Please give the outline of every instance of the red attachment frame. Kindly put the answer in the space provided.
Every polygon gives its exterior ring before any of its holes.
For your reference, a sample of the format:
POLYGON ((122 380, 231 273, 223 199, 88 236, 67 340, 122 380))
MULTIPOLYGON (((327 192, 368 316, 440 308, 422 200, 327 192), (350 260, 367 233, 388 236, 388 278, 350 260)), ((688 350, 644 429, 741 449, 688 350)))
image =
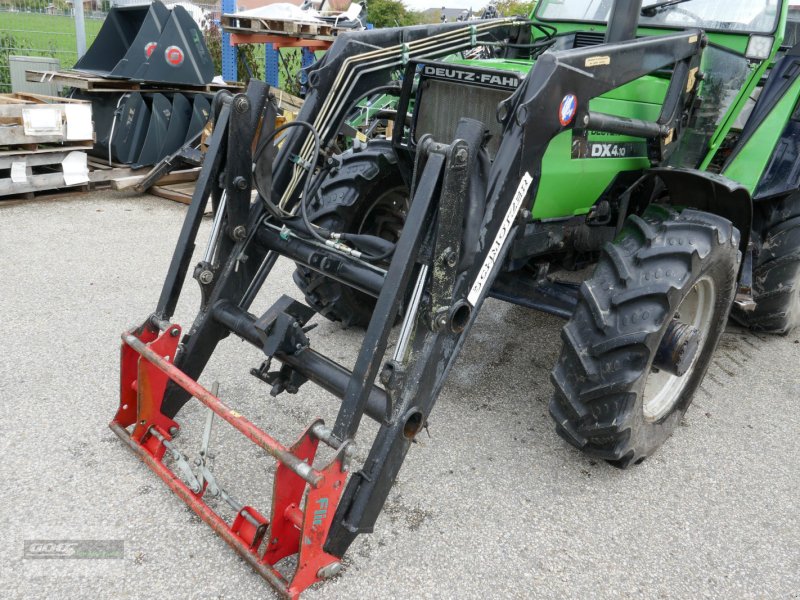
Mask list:
POLYGON ((287 598, 298 598, 301 592, 325 575, 335 572, 340 559, 322 550, 346 480, 345 456, 347 443, 341 445, 331 462, 319 471, 312 466, 320 440, 313 431, 323 423, 318 420, 307 429, 294 445, 288 449, 223 402, 172 364, 180 336, 180 327, 171 324, 161 335, 148 325, 122 335, 120 407, 109 427, 190 507, 280 593, 287 598), (205 488, 196 493, 161 461, 178 425, 161 412, 161 403, 169 379, 173 381, 275 458, 279 463, 274 480, 272 510, 269 519, 250 506, 243 506, 231 526, 210 508, 203 499, 205 488), (297 568, 289 579, 274 567, 280 560, 298 553, 297 568))

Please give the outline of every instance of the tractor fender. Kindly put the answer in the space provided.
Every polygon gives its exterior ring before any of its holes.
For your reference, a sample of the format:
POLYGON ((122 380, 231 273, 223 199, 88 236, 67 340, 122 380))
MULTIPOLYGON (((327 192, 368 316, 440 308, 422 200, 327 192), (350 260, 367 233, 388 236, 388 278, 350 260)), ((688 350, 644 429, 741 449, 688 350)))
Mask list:
POLYGON ((753 202, 749 191, 739 183, 723 176, 693 169, 655 168, 647 171, 638 185, 651 183, 655 179, 661 180, 666 189, 666 193, 671 199, 671 203, 676 206, 692 208, 720 216, 729 220, 737 227, 741 235, 740 250, 745 255, 749 244, 753 222, 753 202))

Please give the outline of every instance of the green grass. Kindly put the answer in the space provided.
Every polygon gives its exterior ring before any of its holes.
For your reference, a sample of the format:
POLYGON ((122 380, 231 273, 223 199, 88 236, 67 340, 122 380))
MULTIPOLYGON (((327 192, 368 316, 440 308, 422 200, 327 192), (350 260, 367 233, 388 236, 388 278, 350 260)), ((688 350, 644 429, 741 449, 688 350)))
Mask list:
MULTIPOLYGON (((59 59, 62 68, 71 68, 77 59, 77 50, 74 18, 69 16, 27 13, 2 12, 0 16, 0 34, 11 34, 13 41, 4 43, 0 51, 28 55, 52 56, 59 59)), ((102 24, 102 20, 86 18, 85 27, 88 47, 96 36, 102 24)), ((7 35, 2 35, 4 41, 7 35)))
MULTIPOLYGON (((62 70, 71 68, 77 60, 77 51, 74 18, 70 16, 29 13, 0 12, 0 54, 40 56, 51 56, 59 59, 62 70), (9 34, 14 38, 10 41, 6 38, 9 34)), ((85 18, 86 48, 90 46, 102 26, 103 20, 85 18)), ((257 45, 254 53, 259 72, 260 78, 264 79, 264 45, 257 45)), ((0 83, 7 80, 7 62, 0 60, 0 71, 5 69, 6 73, 0 73, 0 83)), ((286 54, 295 55, 299 53, 299 49, 289 48, 281 51, 286 54)), ((280 78, 282 88, 287 89, 284 73, 281 69, 280 78)), ((8 86, 0 84, 0 92, 9 91, 3 88, 8 86)), ((246 73, 239 73, 241 79, 246 73)))

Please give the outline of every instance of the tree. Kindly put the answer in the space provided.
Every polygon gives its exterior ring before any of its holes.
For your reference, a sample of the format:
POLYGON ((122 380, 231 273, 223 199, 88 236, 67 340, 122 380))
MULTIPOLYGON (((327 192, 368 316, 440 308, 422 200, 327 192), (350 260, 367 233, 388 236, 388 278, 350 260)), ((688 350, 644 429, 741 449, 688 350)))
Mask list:
POLYGON ((406 8, 400 0, 368 0, 367 5, 367 20, 377 28, 415 25, 418 21, 416 14, 406 8))
POLYGON ((536 4, 536 0, 532 0, 527 2, 516 0, 498 0, 495 5, 500 16, 508 17, 515 16, 529 16, 536 4))

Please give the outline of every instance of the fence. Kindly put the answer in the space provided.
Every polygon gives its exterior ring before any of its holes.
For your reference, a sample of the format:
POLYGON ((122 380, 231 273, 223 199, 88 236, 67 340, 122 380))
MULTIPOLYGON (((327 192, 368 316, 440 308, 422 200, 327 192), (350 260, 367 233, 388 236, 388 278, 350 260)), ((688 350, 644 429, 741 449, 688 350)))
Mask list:
MULTIPOLYGON (((0 0, 0 93, 11 92, 11 74, 9 57, 14 55, 51 57, 58 60, 61 69, 71 68, 78 59, 76 29, 72 0, 0 0)), ((83 0, 86 43, 86 48, 93 42, 111 6, 150 4, 145 0, 83 0)), ((164 3, 169 5, 179 4, 183 5, 198 22, 218 22, 220 11, 219 4, 201 4, 184 1, 164 3)))

